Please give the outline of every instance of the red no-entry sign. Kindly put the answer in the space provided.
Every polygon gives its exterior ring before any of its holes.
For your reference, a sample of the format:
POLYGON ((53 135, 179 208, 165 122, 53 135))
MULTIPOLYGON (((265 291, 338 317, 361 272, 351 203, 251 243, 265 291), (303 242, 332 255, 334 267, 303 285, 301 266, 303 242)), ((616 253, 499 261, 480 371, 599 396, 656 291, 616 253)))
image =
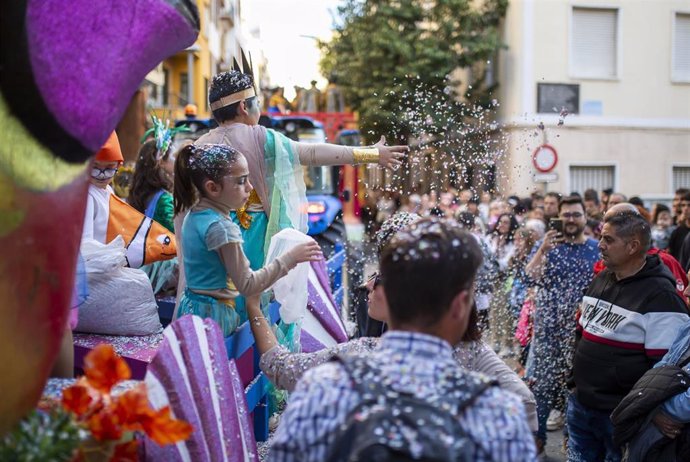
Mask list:
POLYGON ((542 173, 547 173, 552 171, 555 167, 557 165, 558 157, 556 150, 551 146, 547 144, 544 144, 536 148, 532 156, 533 164, 536 170, 542 173))

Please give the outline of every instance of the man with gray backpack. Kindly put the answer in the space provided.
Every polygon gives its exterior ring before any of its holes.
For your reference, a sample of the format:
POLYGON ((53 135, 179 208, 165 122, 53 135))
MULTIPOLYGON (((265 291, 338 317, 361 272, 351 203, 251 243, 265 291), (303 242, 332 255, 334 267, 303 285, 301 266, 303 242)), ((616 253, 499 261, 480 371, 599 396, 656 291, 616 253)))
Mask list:
POLYGON ((467 327, 474 300, 473 288, 476 272, 482 261, 481 251, 474 238, 454 222, 436 219, 423 219, 395 235, 383 252, 380 265, 381 280, 389 306, 390 330, 384 334, 377 350, 367 354, 342 356, 307 372, 299 382, 282 417, 271 448, 271 461, 403 461, 410 460, 443 461, 532 461, 536 459, 536 451, 523 406, 518 397, 497 387, 494 382, 484 376, 462 369, 453 356, 453 348, 461 339, 467 327))

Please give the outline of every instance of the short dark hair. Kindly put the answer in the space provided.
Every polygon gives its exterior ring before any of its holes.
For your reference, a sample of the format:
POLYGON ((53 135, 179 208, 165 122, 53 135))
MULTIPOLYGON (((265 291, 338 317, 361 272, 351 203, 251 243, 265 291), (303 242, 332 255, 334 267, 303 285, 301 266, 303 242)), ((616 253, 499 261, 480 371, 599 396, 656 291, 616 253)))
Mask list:
POLYGON ((676 189, 675 194, 675 195, 682 196, 690 192, 690 189, 681 187, 681 188, 676 189))
POLYGON ((518 203, 513 209, 515 214, 521 214, 525 213, 530 210, 532 210, 532 200, 529 196, 528 198, 521 198, 518 203))
POLYGON ((381 257, 381 276, 384 289, 389 306, 391 321, 395 324, 413 324, 428 327, 437 323, 448 310, 452 301, 461 291, 471 289, 477 270, 482 262, 482 253, 476 238, 466 231, 457 223, 448 219, 425 218, 398 232, 384 248, 381 257))
POLYGON ((589 218, 591 219, 587 219, 586 226, 587 226, 594 231, 601 226, 601 221, 593 218, 589 218))
POLYGON ((597 191, 594 189, 590 188, 584 191, 584 200, 587 201, 591 201, 595 202, 596 205, 599 205, 599 199, 597 191))
POLYGON ((468 230, 472 230, 475 225, 475 215, 468 211, 464 211, 457 214, 456 218, 459 224, 464 228, 468 230))
POLYGON ((660 203, 656 203, 654 207, 654 214, 652 222, 655 225, 657 221, 659 216, 662 212, 668 212, 670 215, 671 211, 670 208, 664 204, 660 203))
POLYGON ((581 205, 581 206, 584 212, 585 208, 584 203, 580 196, 571 196, 573 195, 565 197, 564 198, 560 200, 558 208, 559 214, 563 205, 573 205, 577 204, 581 205))
POLYGON ((628 203, 632 204, 636 206, 640 206, 644 207, 644 203, 640 197, 638 196, 633 196, 628 199, 628 203))
POLYGON ((547 197, 551 197, 555 198, 559 201, 561 200, 562 196, 560 193, 554 191, 550 191, 545 194, 545 198, 547 197))
MULTIPOLYGON (((253 77, 249 75, 234 70, 220 73, 214 76, 208 90, 208 100, 210 105, 224 97, 245 90, 253 88, 253 77)), ((212 111, 214 119, 219 123, 234 119, 237 115, 239 102, 212 111)), ((252 107, 253 103, 251 100, 256 100, 256 97, 252 97, 245 100, 248 107, 252 107)))
POLYGON ((688 193, 683 194, 680 200, 682 201, 689 202, 690 202, 690 192, 686 192, 688 193))
POLYGON ((645 253, 651 248, 651 228, 649 223, 643 216, 636 212, 628 211, 623 211, 605 217, 604 222, 616 228, 616 233, 624 239, 629 239, 636 237, 640 242, 645 253))

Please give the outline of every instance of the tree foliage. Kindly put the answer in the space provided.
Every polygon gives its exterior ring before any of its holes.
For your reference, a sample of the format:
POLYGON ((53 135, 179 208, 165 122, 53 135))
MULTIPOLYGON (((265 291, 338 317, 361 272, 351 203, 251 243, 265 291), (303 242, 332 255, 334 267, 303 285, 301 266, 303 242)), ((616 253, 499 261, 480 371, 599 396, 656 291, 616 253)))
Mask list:
POLYGON ((360 113, 360 127, 365 138, 371 141, 380 134, 402 141, 416 135, 420 124, 425 126, 426 134, 445 136, 461 130, 461 124, 469 123, 471 108, 491 106, 491 93, 497 84, 486 81, 487 63, 493 61, 502 45, 499 26, 507 8, 508 0, 346 0, 338 9, 333 40, 321 44, 322 54, 321 69, 324 75, 333 79, 341 86, 351 107, 360 113), (469 70, 467 82, 460 82, 456 76, 458 69, 469 70), (462 83, 463 95, 457 95, 462 83))

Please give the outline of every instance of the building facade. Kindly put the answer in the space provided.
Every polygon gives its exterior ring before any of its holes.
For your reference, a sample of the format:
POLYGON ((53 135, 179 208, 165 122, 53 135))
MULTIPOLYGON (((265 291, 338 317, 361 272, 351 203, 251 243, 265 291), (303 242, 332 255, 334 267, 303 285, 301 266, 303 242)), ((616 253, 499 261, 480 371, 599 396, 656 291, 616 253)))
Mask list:
MULTIPOLYGON (((536 190, 554 190, 565 193, 593 188, 599 191, 606 188, 652 200, 670 198, 677 187, 690 187, 690 3, 686 0, 573 0, 513 0, 510 5, 504 27, 504 41, 509 47, 500 53, 498 64, 502 125, 509 133, 507 148, 499 164, 500 192, 524 194, 536 190), (552 170, 542 173, 534 165, 533 154, 542 144, 548 144, 557 152, 557 164, 552 170)), ((542 153, 538 167, 547 171, 554 157, 550 152, 542 153)))
POLYGON ((200 18, 200 33, 194 45, 166 59, 150 72, 131 101, 117 129, 125 159, 131 161, 135 160, 140 146, 141 138, 150 124, 149 114, 153 114, 160 118, 173 121, 185 118, 184 108, 189 104, 196 105, 198 118, 207 118, 211 117, 207 96, 209 84, 214 74, 231 68, 233 59, 239 56, 239 50, 243 40, 240 26, 241 0, 196 0, 200 18))

